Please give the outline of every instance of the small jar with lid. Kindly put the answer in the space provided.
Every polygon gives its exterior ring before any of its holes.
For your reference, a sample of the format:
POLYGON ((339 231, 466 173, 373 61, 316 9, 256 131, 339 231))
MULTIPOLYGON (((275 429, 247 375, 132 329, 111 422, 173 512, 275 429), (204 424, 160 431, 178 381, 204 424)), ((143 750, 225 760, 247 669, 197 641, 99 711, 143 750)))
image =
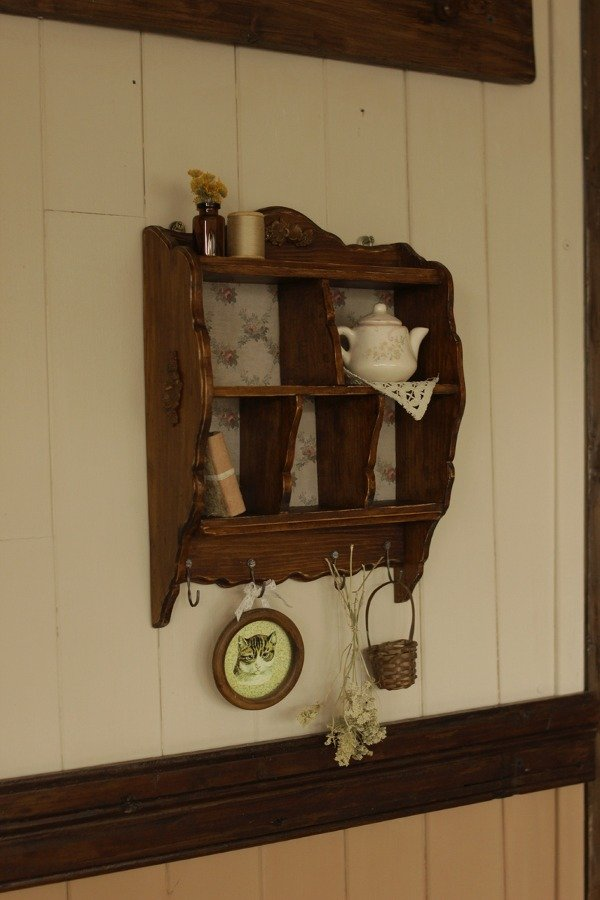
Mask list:
POLYGON ((227 220, 227 255, 231 257, 250 258, 265 258, 265 232, 264 215, 256 211, 237 211, 229 214, 227 220))

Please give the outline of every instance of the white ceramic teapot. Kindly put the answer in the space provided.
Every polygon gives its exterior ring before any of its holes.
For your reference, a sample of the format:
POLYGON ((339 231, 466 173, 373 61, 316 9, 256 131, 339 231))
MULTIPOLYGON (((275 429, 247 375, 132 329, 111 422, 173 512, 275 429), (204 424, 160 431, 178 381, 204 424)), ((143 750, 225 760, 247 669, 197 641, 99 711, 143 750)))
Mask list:
POLYGON ((417 368, 417 358, 421 342, 430 329, 423 327, 413 328, 410 332, 402 322, 388 311, 385 303, 377 302, 372 313, 362 318, 356 327, 338 326, 338 333, 348 341, 348 349, 341 347, 342 358, 347 369, 368 382, 399 382, 408 380, 417 368))

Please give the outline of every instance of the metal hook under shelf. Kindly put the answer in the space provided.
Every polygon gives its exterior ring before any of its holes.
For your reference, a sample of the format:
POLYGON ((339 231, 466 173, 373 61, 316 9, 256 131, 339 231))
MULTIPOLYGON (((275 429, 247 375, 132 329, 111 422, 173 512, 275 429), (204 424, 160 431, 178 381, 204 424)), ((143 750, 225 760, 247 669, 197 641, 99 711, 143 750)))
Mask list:
POLYGON ((384 548, 386 560, 386 567, 388 575, 389 580, 393 583, 393 576, 391 570, 390 552, 391 546, 391 541, 387 540, 384 544, 384 548))
MULTIPOLYGON (((346 575, 342 572, 339 579, 334 575, 334 585, 335 589, 339 591, 343 591, 346 581, 346 575)), ((339 557, 339 553, 336 549, 331 554, 334 566, 337 564, 337 560, 339 557)))
POLYGON ((399 585, 405 593, 404 601, 397 600, 396 602, 403 602, 410 600, 411 604, 414 603, 412 593, 405 582, 402 568, 395 577, 391 570, 392 562, 390 555, 391 543, 388 539, 383 546, 385 553, 386 566, 388 577, 388 581, 384 582, 373 590, 367 602, 367 606, 369 606, 372 598, 380 589, 389 585, 399 585))
MULTIPOLYGON (((254 571, 256 564, 255 560, 252 558, 247 560, 247 565, 250 571, 250 575, 252 584, 256 587, 257 585, 255 578, 254 571)), ((260 592, 257 597, 260 598, 264 595, 265 591, 265 583, 263 582, 260 587, 260 592)))
POLYGON ((191 586, 191 576, 192 560, 188 558, 185 563, 186 569, 186 577, 187 585, 188 601, 191 607, 195 607, 199 604, 200 600, 200 592, 198 588, 196 592, 196 597, 195 602, 192 597, 191 586))

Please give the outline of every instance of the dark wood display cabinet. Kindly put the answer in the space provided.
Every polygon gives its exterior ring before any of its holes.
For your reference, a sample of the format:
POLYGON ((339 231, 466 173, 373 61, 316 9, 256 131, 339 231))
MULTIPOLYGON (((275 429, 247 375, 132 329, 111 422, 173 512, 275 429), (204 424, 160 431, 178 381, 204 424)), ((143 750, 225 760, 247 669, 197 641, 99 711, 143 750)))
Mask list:
POLYGON ((167 625, 190 559, 192 581, 227 586, 249 581, 248 559, 256 559, 255 578, 280 581, 288 577, 311 580, 329 573, 324 557, 337 548, 342 569, 348 565, 349 545, 354 544, 355 561, 374 562, 388 540, 393 563, 402 567, 405 580, 411 588, 421 576, 433 529, 448 507, 454 472, 452 462, 465 396, 460 342, 454 326, 452 280, 444 265, 426 261, 404 243, 370 247, 347 245, 296 211, 281 207, 265 208, 266 259, 199 257, 188 234, 151 226, 144 230, 144 288, 147 448, 151 564, 152 621, 155 626, 167 625), (415 380, 440 376, 428 409, 419 422, 398 406, 395 426, 396 498, 391 502, 375 502, 375 463, 385 398, 369 386, 346 385, 332 297, 335 286, 393 290, 395 314, 409 328, 424 326, 430 330, 421 346, 415 380), (203 310, 203 287, 208 282, 276 284, 278 302, 280 386, 221 386, 213 381, 210 340, 203 310), (236 518, 208 517, 203 508, 205 452, 214 398, 238 397, 240 417, 240 486, 247 512, 236 518), (290 508, 291 476, 298 426, 306 398, 315 398, 318 506, 290 508))

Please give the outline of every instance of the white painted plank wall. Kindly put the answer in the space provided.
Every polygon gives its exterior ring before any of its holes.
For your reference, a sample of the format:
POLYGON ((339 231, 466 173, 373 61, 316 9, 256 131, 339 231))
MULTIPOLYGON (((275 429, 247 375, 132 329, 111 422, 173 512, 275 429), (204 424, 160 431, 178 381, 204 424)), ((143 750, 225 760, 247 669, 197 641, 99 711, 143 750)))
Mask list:
POLYGON ((490 436, 490 396, 488 354, 489 329, 486 299, 487 287, 485 236, 485 206, 482 86, 475 82, 443 79, 415 73, 407 73, 407 108, 410 238, 418 251, 447 265, 454 277, 456 327, 463 343, 467 401, 457 445, 456 474, 449 515, 435 530, 421 591, 423 694, 424 713, 435 714, 453 709, 497 703, 496 620, 492 490, 492 458, 490 436), (460 528, 452 527, 452 516, 462 523, 460 528))
POLYGON ((157 635, 145 627, 147 588, 146 487, 143 461, 145 452, 140 237, 144 223, 140 35, 45 21, 42 26, 43 119, 50 418, 55 561, 58 602, 58 647, 61 689, 63 754, 65 767, 153 755, 161 751, 157 635))
MULTIPOLYGON (((355 243, 361 235, 372 235, 377 243, 409 241, 409 190, 407 164, 406 76, 405 72, 383 69, 373 79, 371 67, 326 61, 324 79, 326 117, 325 122, 326 183, 327 199, 326 228, 339 236, 347 243, 355 243)), ((410 612, 406 605, 394 605, 392 588, 387 588, 378 594, 371 613, 370 632, 374 643, 409 635, 410 612)), ((422 695, 421 658, 418 658, 418 676, 416 685, 408 691, 380 692, 379 702, 382 719, 388 721, 419 716, 422 711, 422 695)), ((417 601, 415 639, 421 642, 419 589, 414 593, 417 601)), ((373 586, 385 579, 382 572, 373 578, 373 586)))
MULTIPOLYGON (((5 128, 0 143, 0 300, 3 316, 0 399, 6 423, 0 446, 0 557, 7 614, 0 636, 0 776, 266 739, 297 733, 296 708, 324 694, 338 618, 328 583, 282 585, 312 657, 296 690, 285 702, 261 714, 238 711, 215 694, 207 659, 240 593, 204 587, 200 609, 190 610, 182 596, 169 627, 158 633, 149 628, 141 319, 141 227, 194 216, 185 173, 192 165, 216 170, 231 189, 222 211, 275 204, 294 206, 349 242, 371 232, 378 242, 408 240, 421 254, 446 262, 455 279, 457 328, 463 340, 468 397, 456 458, 457 477, 449 514, 437 528, 419 595, 421 675, 415 689, 382 696, 383 717, 399 719, 582 688, 582 299, 578 12, 576 0, 534 0, 538 78, 532 86, 514 88, 68 24, 0 16, 0 111, 5 128)), ((411 850, 409 897, 524 896, 574 898, 581 887, 581 788, 495 803, 283 845, 160 868, 71 884, 70 900, 130 895, 192 897, 197 876, 218 884, 222 871, 247 873, 256 897, 269 897, 269 884, 284 872, 321 858, 332 896, 364 897, 370 857, 394 844, 411 850), (548 829, 542 857, 551 863, 552 883, 535 882, 522 847, 534 840, 540 815, 548 829), (486 837, 476 855, 460 844, 463 833, 486 837), (448 881, 449 860, 462 860, 448 881)), ((376 627, 395 634, 405 628, 404 611, 388 604, 376 627)), ((399 875, 385 853, 380 897, 399 875)), ((64 896, 61 885, 39 891, 41 900, 64 896)))
POLYGON ((56 769, 62 766, 60 742, 50 471, 44 270, 43 194, 39 61, 39 25, 35 20, 3 17, 0 30, 0 118, 3 127, 0 143, 0 391, 0 564, 3 618, 0 634, 0 773, 5 777, 56 769))
POLYGON ((554 689, 554 437, 555 431, 552 248, 552 185, 547 2, 535 2, 537 80, 511 93, 505 85, 484 85, 485 108, 486 181, 492 411, 491 429, 494 460, 494 498, 499 654, 500 700, 506 702, 552 694, 554 689))
POLYGON ((583 255, 583 154, 582 146, 578 2, 553 0, 551 7, 551 45, 552 125, 554 329, 555 344, 556 474, 555 517, 556 604, 555 617, 556 661, 555 685, 557 693, 567 693, 579 690, 584 682, 584 619, 583 615, 584 577, 582 562, 584 542, 584 476, 582 461, 585 457, 584 397, 583 316, 581 301, 584 291, 582 259, 583 255))

